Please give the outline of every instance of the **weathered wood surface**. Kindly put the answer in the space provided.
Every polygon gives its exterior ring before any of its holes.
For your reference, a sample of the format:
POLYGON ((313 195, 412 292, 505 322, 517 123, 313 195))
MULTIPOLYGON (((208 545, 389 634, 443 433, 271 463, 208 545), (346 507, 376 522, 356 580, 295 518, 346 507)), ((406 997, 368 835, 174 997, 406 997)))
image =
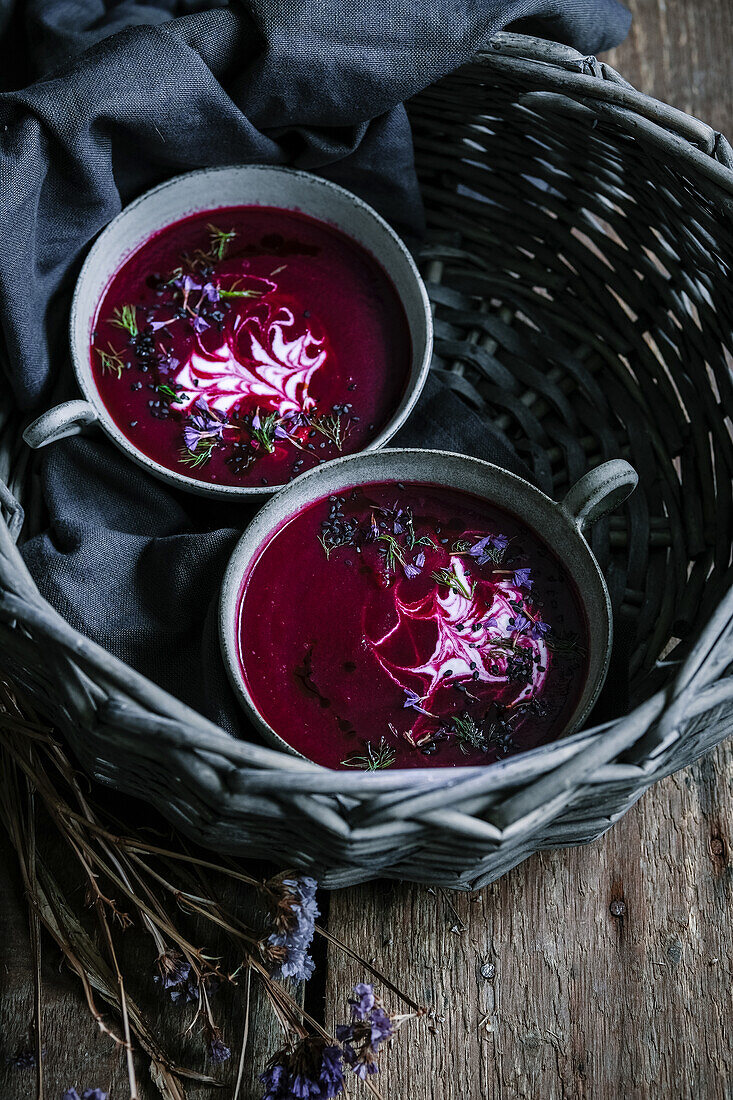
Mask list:
MULTIPOLYGON (((391 1100, 471 1100, 638 1097, 706 1100, 733 1095, 731 971, 731 871, 729 843, 733 822, 730 780, 733 752, 730 743, 708 759, 656 786, 605 838, 585 848, 537 855, 478 895, 449 895, 412 885, 364 887, 337 895, 331 904, 331 929, 400 980, 415 999, 433 1004, 442 1021, 432 1037, 417 1023, 410 1024, 412 1043, 405 1032, 385 1060, 380 1089, 391 1100)), ((335 1003, 357 971, 334 958, 329 974, 328 1002, 335 1003)))
MULTIPOLYGON (((499 1098, 609 1100, 624 1097, 713 1100, 733 1096, 731 970, 733 792, 730 787, 733 750, 729 743, 706 760, 658 785, 603 839, 586 848, 537 856, 476 896, 450 895, 411 885, 373 884, 332 895, 328 926, 386 972, 417 999, 434 1005, 439 1020, 433 1033, 422 1023, 412 1023, 384 1059, 379 1087, 386 1100, 484 1100, 499 1098)), ((701 117, 724 132, 733 133, 733 11, 728 0, 630 0, 636 23, 629 40, 607 59, 638 87, 701 117)), ((75 979, 59 968, 59 957, 46 942, 43 968, 47 1098, 58 1100, 67 1086, 108 1088, 112 1100, 128 1098, 124 1064, 90 1020, 75 979)), ((0 1058, 27 1043, 33 983, 25 915, 10 851, 2 841, 0 850, 0 1058)), ((257 1098, 253 1076, 279 1042, 271 1014, 255 992, 242 1100, 257 1098)), ((361 973, 334 951, 328 957, 326 993, 331 1016, 361 973)), ((34 1095, 32 1071, 6 1070, 0 1063, 0 1096, 5 1100, 27 1100, 34 1095)), ((148 994, 162 1032, 174 1039, 181 1033, 183 1017, 148 994)), ((237 1049, 243 1017, 230 998, 224 1008, 227 1037, 237 1049)), ((148 947, 133 960, 142 990, 149 989, 152 955, 148 947)), ((222 1073, 223 1091, 190 1089, 191 1097, 230 1096, 234 1064, 222 1073)), ((138 1059, 142 1100, 154 1100, 144 1059, 138 1059)), ((179 1039, 194 1067, 205 1069, 198 1045, 179 1039)))

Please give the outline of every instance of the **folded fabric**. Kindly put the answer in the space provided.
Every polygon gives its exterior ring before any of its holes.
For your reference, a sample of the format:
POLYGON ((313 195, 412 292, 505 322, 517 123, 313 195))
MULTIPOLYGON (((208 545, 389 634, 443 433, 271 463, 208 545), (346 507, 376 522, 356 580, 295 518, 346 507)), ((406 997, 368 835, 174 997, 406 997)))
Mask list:
MULTIPOLYGON (((622 39, 628 27, 628 11, 613 0, 458 0, 448 7, 443 0, 266 0, 226 6, 171 0, 110 3, 99 0, 41 0, 12 4, 0 0, 0 53, 5 91, 0 94, 0 177, 3 193, 0 281, 3 371, 21 409, 38 411, 74 392, 66 335, 69 295, 87 246, 100 229, 134 196, 170 175, 205 166, 241 162, 293 165, 315 171, 352 189, 373 205, 414 243, 421 236, 422 212, 403 100, 462 63, 490 34, 513 24, 593 53, 622 39)), ((48 530, 33 533, 23 552, 42 593, 74 626, 234 732, 242 727, 218 656, 213 609, 225 560, 252 510, 211 504, 166 488, 129 462, 101 435, 58 442, 38 458, 49 518, 48 530)), ((434 377, 399 442, 466 451, 521 470, 519 461, 483 420, 434 377)))

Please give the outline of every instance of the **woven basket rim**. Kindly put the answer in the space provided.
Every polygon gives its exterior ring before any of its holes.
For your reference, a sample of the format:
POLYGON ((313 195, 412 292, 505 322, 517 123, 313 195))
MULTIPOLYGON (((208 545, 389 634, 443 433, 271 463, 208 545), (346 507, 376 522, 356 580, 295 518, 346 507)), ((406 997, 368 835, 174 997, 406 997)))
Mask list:
MULTIPOLYGON (((221 783, 229 794, 302 795, 326 820, 334 835, 355 837, 360 827, 360 802, 382 812, 387 826, 395 828, 409 816, 426 815, 450 830, 484 844, 506 842, 509 859, 521 825, 540 833, 560 795, 612 763, 617 775, 638 775, 639 793, 659 775, 658 761, 686 723, 733 700, 733 676, 718 680, 733 659, 733 646, 715 648, 733 620, 733 569, 730 588, 667 683, 624 715, 488 765, 441 768, 429 766, 371 772, 337 771, 227 732, 80 633, 42 598, 15 545, 22 527, 22 509, 1 479, 0 502, 7 516, 0 525, 0 577, 12 565, 12 587, 0 586, 0 631, 20 622, 32 632, 27 646, 54 645, 79 670, 79 679, 100 690, 76 699, 91 732, 115 726, 131 745, 149 746, 152 730, 161 743, 185 756, 189 799, 210 808, 211 802, 204 775, 208 756, 232 767, 221 783), (477 817, 465 801, 508 789, 513 791, 488 822, 477 817), (633 747, 633 759, 618 763, 619 757, 633 747), (697 697, 690 699, 690 685, 696 685, 697 697)), ((704 195, 733 213, 733 151, 725 138, 706 124, 635 90, 611 67, 561 44, 504 32, 477 51, 470 63, 444 80, 474 80, 476 67, 490 79, 493 72, 527 75, 527 87, 519 103, 562 114, 595 113, 654 150, 663 151, 693 181, 704 181, 704 195)), ((599 812, 594 835, 613 822, 599 812)))

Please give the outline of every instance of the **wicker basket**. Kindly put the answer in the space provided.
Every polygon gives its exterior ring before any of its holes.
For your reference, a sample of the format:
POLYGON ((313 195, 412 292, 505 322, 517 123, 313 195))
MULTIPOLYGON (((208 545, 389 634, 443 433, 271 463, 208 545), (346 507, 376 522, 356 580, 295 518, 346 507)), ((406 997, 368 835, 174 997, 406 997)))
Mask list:
POLYGON ((15 547, 22 525, 21 502, 30 500, 26 450, 19 444, 12 409, 3 413, 0 498, 7 524, 0 524, 0 647, 7 672, 31 691, 37 711, 63 730, 80 761, 97 779, 154 802, 187 834, 219 851, 261 856, 309 868, 330 888, 384 875, 469 889, 486 884, 538 849, 583 843, 601 835, 654 782, 714 747, 733 727, 731 552, 733 451, 730 432, 733 221, 733 157, 727 141, 702 123, 637 93, 612 70, 567 48, 519 36, 501 35, 473 63, 418 96, 410 106, 429 226, 423 266, 435 310, 438 372, 466 401, 484 410, 529 464, 540 487, 555 495, 599 461, 622 455, 638 469, 642 483, 621 516, 602 521, 593 532, 593 547, 608 577, 617 623, 630 655, 630 704, 625 716, 485 769, 363 773, 332 772, 266 748, 233 739, 78 633, 41 599, 15 547))

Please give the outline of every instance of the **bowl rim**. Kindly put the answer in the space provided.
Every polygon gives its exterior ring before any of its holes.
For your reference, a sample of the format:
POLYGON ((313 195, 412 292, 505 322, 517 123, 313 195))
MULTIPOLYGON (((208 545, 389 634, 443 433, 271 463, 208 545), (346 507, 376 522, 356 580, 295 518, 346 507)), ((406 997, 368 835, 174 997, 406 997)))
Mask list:
MULTIPOLYGON (((337 468, 348 467, 368 458, 388 461, 391 456, 404 456, 419 463, 437 459, 459 460, 489 476, 499 476, 533 494, 543 507, 551 509, 561 522, 575 552, 581 554, 596 586, 596 600, 603 613, 601 622, 588 611, 593 597, 586 594, 576 580, 577 569, 569 553, 564 554, 519 511, 512 513, 540 537, 560 559, 575 581, 588 628, 589 650, 585 682, 576 706, 564 730, 554 741, 561 741, 579 731, 598 699, 607 677, 613 640, 613 618, 609 592, 599 564, 580 527, 560 503, 520 476, 486 460, 457 452, 422 448, 383 448, 376 454, 359 453, 338 458, 306 472, 274 494, 249 523, 234 547, 223 576, 219 595, 218 618, 220 648, 230 683, 247 716, 270 744, 317 767, 324 767, 290 745, 262 716, 248 690, 239 659, 238 627, 240 611, 240 595, 247 576, 274 535, 298 513, 337 488, 322 490, 319 484, 337 468), (282 509, 282 497, 296 497, 309 479, 315 489, 272 523, 250 548, 257 528, 270 513, 276 516, 282 509), (590 683, 593 657, 600 655, 594 682, 590 683)), ((479 496, 495 504, 489 492, 482 494, 439 479, 439 471, 432 476, 413 478, 419 484, 434 484, 479 496)), ((495 766, 491 763, 440 769, 428 764, 422 768, 390 769, 390 774, 409 776, 416 771, 455 770, 466 771, 495 766)), ((413 479, 403 474, 393 478, 386 472, 383 478, 359 478, 358 473, 344 484, 343 488, 397 480, 408 483, 413 479)), ((531 748, 512 755, 517 757, 535 750, 531 748)), ((503 510, 511 512, 511 508, 498 504, 503 510)))
MULTIPOLYGON (((80 352, 78 334, 89 318, 90 310, 81 303, 87 293, 94 301, 92 322, 109 282, 100 290, 91 273, 95 260, 104 250, 121 223, 130 218, 139 207, 146 205, 170 188, 185 186, 186 181, 216 174, 238 174, 273 173, 307 181, 307 185, 335 194, 346 204, 352 204, 370 219, 396 250, 417 292, 419 307, 411 314, 391 272, 371 249, 351 236, 382 268, 393 285, 405 312, 412 338, 414 326, 421 336, 422 352, 418 367, 415 348, 405 391, 394 413, 380 433, 356 454, 380 449, 399 431, 411 414, 422 392, 429 373, 433 347, 433 318, 426 287, 410 251, 397 233, 373 207, 348 189, 312 173, 284 166, 252 164, 231 164, 193 170, 176 175, 147 190, 121 209, 102 229, 87 254, 76 281, 71 304, 68 329, 71 362, 79 389, 97 414, 97 422, 110 439, 139 466, 166 483, 204 497, 223 499, 267 498, 285 485, 251 486, 223 485, 202 481, 162 465, 137 448, 113 420, 95 384, 88 353, 88 340, 82 340, 87 354, 80 352)), ((144 245, 143 241, 119 257, 115 271, 144 245)), ((306 201, 302 212, 327 225, 332 224, 325 218, 309 214, 306 201)), ((201 205, 197 211, 216 210, 217 206, 201 205)), ((350 237, 348 231, 332 223, 344 236, 350 237)), ((166 221, 159 226, 157 233, 173 223, 166 221)))

